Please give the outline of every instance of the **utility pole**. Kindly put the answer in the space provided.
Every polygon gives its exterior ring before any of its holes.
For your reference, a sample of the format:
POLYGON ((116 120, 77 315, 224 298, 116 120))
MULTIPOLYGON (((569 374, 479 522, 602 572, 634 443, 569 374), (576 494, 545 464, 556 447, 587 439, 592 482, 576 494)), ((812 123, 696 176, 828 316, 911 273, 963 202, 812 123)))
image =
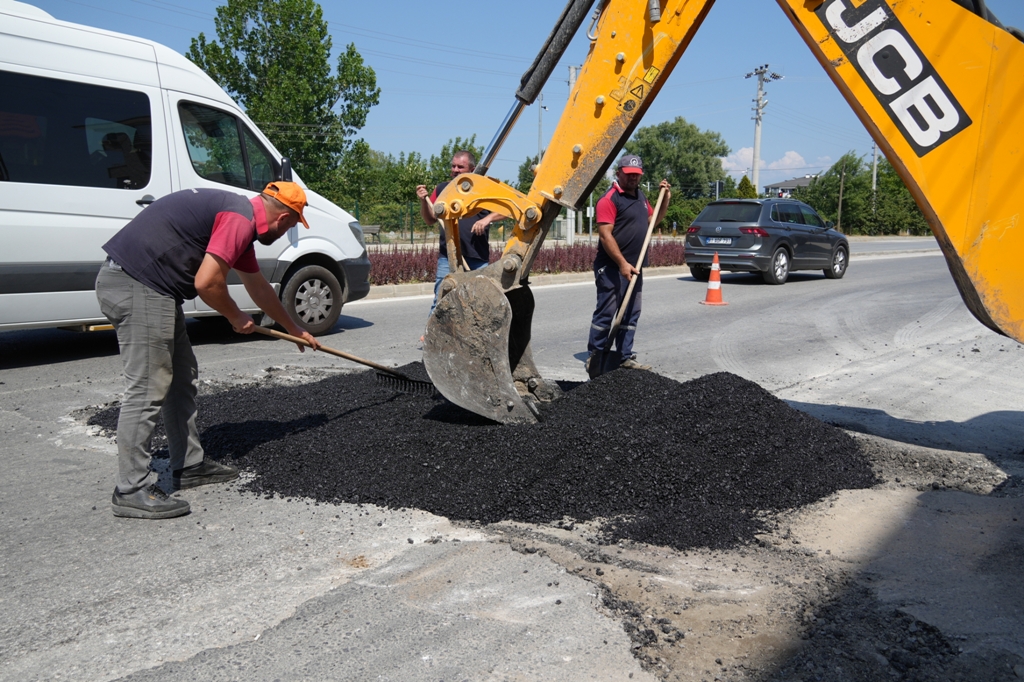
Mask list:
POLYGON ((754 114, 755 128, 751 181, 758 196, 762 195, 759 184, 759 165, 761 138, 761 130, 763 113, 769 101, 765 98, 764 83, 780 80, 784 77, 768 70, 768 64, 757 67, 754 71, 746 74, 745 78, 758 77, 758 83, 757 96, 755 100, 754 114))
POLYGON ((844 159, 841 175, 838 204, 837 217, 837 223, 836 227, 837 231, 842 232, 841 221, 842 201, 845 179, 845 167, 846 163, 844 159))

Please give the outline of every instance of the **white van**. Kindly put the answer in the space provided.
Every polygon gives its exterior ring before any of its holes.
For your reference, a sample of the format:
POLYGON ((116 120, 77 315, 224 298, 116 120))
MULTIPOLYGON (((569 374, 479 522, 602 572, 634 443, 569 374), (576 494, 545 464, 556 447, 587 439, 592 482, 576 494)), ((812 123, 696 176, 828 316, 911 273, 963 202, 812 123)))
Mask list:
MULTIPOLYGON (((106 255, 101 247, 111 236, 157 198, 185 188, 220 188, 254 197, 269 181, 290 177, 288 163, 231 98, 197 66, 171 49, 150 41, 56 20, 38 8, 12 0, 0 0, 0 331, 53 326, 83 328, 105 323, 94 293, 95 278, 106 255)), ((369 292, 369 263, 361 228, 353 216, 307 188, 309 230, 294 228, 272 246, 254 245, 262 271, 278 291, 285 306, 308 331, 319 335, 334 326, 344 303, 364 297, 369 292)), ((237 278, 232 281, 231 294, 244 310, 258 311, 237 278)), ((186 316, 217 315, 199 299, 184 302, 186 316)))

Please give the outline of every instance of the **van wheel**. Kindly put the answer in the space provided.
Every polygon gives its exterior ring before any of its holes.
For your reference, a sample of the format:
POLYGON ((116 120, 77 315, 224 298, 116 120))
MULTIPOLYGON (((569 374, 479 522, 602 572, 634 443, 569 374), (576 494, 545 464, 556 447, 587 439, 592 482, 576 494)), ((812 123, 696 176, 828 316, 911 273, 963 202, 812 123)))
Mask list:
POLYGON ((331 329, 339 318, 342 306, 342 287, 335 275, 325 268, 315 265, 308 265, 293 273, 282 288, 281 301, 287 311, 305 330, 314 335, 320 335, 331 329))
POLYGON ((769 284, 781 285, 787 281, 790 270, 790 260, 788 251, 784 247, 779 247, 773 254, 768 270, 762 273, 764 281, 769 284))

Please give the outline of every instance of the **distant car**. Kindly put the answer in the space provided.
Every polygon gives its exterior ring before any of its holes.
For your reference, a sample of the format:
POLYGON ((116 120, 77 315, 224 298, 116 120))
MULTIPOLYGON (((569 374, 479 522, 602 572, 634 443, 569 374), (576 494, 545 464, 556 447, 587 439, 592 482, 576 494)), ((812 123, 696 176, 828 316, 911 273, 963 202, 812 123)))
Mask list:
POLYGON ((821 269, 827 278, 838 279, 843 277, 848 267, 850 248, 845 236, 833 229, 832 223, 823 221, 813 208, 795 199, 725 199, 709 203, 688 229, 685 241, 685 259, 695 280, 705 281, 709 279, 714 253, 718 253, 721 270, 736 272, 760 272, 768 284, 784 284, 792 271, 821 269))

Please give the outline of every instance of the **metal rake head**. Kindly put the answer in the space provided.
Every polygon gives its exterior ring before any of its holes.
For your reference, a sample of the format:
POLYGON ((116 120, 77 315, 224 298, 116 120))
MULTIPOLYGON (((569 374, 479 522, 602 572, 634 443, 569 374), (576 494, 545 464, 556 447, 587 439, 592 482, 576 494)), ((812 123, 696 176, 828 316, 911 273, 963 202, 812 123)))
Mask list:
POLYGON ((429 397, 435 397, 439 394, 434 384, 429 382, 416 380, 406 377, 380 371, 376 371, 376 380, 378 384, 391 390, 398 392, 429 397))

